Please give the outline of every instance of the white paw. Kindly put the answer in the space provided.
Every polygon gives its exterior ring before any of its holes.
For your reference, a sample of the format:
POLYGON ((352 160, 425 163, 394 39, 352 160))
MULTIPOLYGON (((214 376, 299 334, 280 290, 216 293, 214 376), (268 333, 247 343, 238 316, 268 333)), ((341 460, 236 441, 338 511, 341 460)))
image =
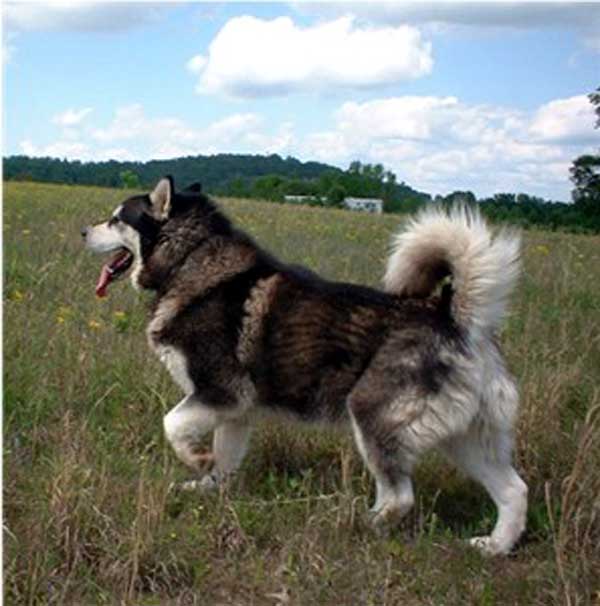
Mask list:
POLYGON ((189 480, 175 484, 175 485, 171 487, 183 492, 195 492, 201 494, 207 494, 214 491, 218 488, 219 484, 217 477, 212 474, 208 474, 200 479, 189 480))
POLYGON ((499 555, 508 553, 508 550, 504 549, 490 536, 482 536, 478 537, 474 537, 468 540, 469 545, 476 548, 484 555, 489 556, 499 555))
POLYGON ((380 532, 390 527, 397 525, 400 521, 408 512, 411 508, 410 504, 403 506, 402 504, 395 502, 389 502, 377 508, 373 507, 370 511, 372 525, 373 524, 380 532))

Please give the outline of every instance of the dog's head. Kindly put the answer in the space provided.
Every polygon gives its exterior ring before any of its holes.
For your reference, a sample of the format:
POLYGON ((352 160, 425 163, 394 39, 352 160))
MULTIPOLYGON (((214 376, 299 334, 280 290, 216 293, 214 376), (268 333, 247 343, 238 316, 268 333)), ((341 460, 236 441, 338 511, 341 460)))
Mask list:
POLYGON ((160 181, 151 193, 128 198, 117 207, 108 221, 84 228, 81 232, 87 248, 98 253, 113 253, 108 261, 103 265, 96 288, 96 294, 100 297, 105 296, 109 283, 124 276, 132 268, 132 282, 136 288, 159 288, 161 280, 168 274, 171 266, 180 260, 212 232, 229 230, 228 222, 201 192, 201 185, 196 183, 180 192, 175 192, 173 177, 167 176, 160 181), (220 226, 215 220, 215 214, 221 218, 220 226))

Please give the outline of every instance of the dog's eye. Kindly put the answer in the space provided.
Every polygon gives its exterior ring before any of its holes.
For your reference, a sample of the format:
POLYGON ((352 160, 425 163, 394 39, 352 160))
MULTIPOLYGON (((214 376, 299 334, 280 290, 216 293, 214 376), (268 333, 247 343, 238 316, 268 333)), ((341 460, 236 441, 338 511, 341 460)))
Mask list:
POLYGON ((115 216, 114 216, 108 221, 108 224, 109 226, 113 226, 118 223, 120 222, 120 221, 119 217, 115 216))

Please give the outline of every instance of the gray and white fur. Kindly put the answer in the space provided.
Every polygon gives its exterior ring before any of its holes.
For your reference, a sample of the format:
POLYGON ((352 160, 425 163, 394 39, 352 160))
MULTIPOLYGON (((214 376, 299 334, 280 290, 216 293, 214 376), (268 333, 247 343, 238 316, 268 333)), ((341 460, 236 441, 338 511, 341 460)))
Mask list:
POLYGON ((324 280, 308 270, 286 264, 271 256, 240 230, 195 186, 176 193, 172 179, 165 177, 151 194, 127 199, 107 222, 83 231, 88 247, 99 252, 119 251, 119 275, 131 263, 134 286, 157 293, 147 333, 149 343, 184 392, 184 398, 164 418, 164 431, 177 456, 198 474, 206 458, 201 446, 203 437, 213 431, 214 469, 206 476, 188 483, 188 487, 207 489, 216 486, 239 468, 248 447, 251 428, 261 411, 285 413, 286 419, 350 424, 359 451, 376 482, 376 499, 372 510, 374 524, 387 526, 400 520, 415 503, 411 474, 420 457, 433 447, 441 450, 453 463, 485 487, 498 509, 498 520, 491 534, 471 541, 488 554, 509 553, 525 528, 528 489, 512 465, 513 434, 518 404, 517 388, 503 360, 497 335, 519 273, 519 238, 511 232, 492 233, 476 209, 459 207, 448 210, 430 207, 406 223, 394 239, 382 290, 324 280))

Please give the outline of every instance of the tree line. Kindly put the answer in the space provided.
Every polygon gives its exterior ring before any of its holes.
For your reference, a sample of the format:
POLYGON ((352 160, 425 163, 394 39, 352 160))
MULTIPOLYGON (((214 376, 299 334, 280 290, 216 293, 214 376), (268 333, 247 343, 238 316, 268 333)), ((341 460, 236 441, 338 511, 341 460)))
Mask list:
POLYGON ((387 212, 403 212, 431 199, 429 195, 415 190, 403 182, 398 183, 395 175, 380 164, 362 164, 356 161, 345 171, 333 166, 317 162, 302 162, 292 157, 282 158, 276 154, 266 156, 252 155, 219 154, 212 156, 197 156, 145 162, 120 162, 116 161, 90 162, 52 158, 34 158, 26 156, 12 156, 4 159, 3 168, 5 180, 23 180, 137 189, 151 187, 166 174, 171 174, 181 185, 201 180, 204 189, 215 195, 252 198, 274 201, 283 201, 286 195, 301 195, 310 197, 309 203, 339 207, 346 196, 383 198, 387 212))
POLYGON ((219 154, 211 156, 191 156, 165 160, 153 160, 146 162, 122 161, 111 160, 98 162, 89 162, 43 157, 31 157, 20 155, 5 158, 3 164, 4 178, 10 180, 28 180, 69 184, 92 185, 107 187, 122 187, 132 183, 130 178, 124 182, 123 173, 128 177, 135 176, 134 183, 146 188, 150 187, 167 174, 172 174, 179 183, 190 183, 201 180, 206 190, 213 192, 227 189, 235 178, 253 178, 273 174, 303 179, 313 179, 335 167, 316 162, 303 162, 291 157, 284 159, 277 155, 219 154))

